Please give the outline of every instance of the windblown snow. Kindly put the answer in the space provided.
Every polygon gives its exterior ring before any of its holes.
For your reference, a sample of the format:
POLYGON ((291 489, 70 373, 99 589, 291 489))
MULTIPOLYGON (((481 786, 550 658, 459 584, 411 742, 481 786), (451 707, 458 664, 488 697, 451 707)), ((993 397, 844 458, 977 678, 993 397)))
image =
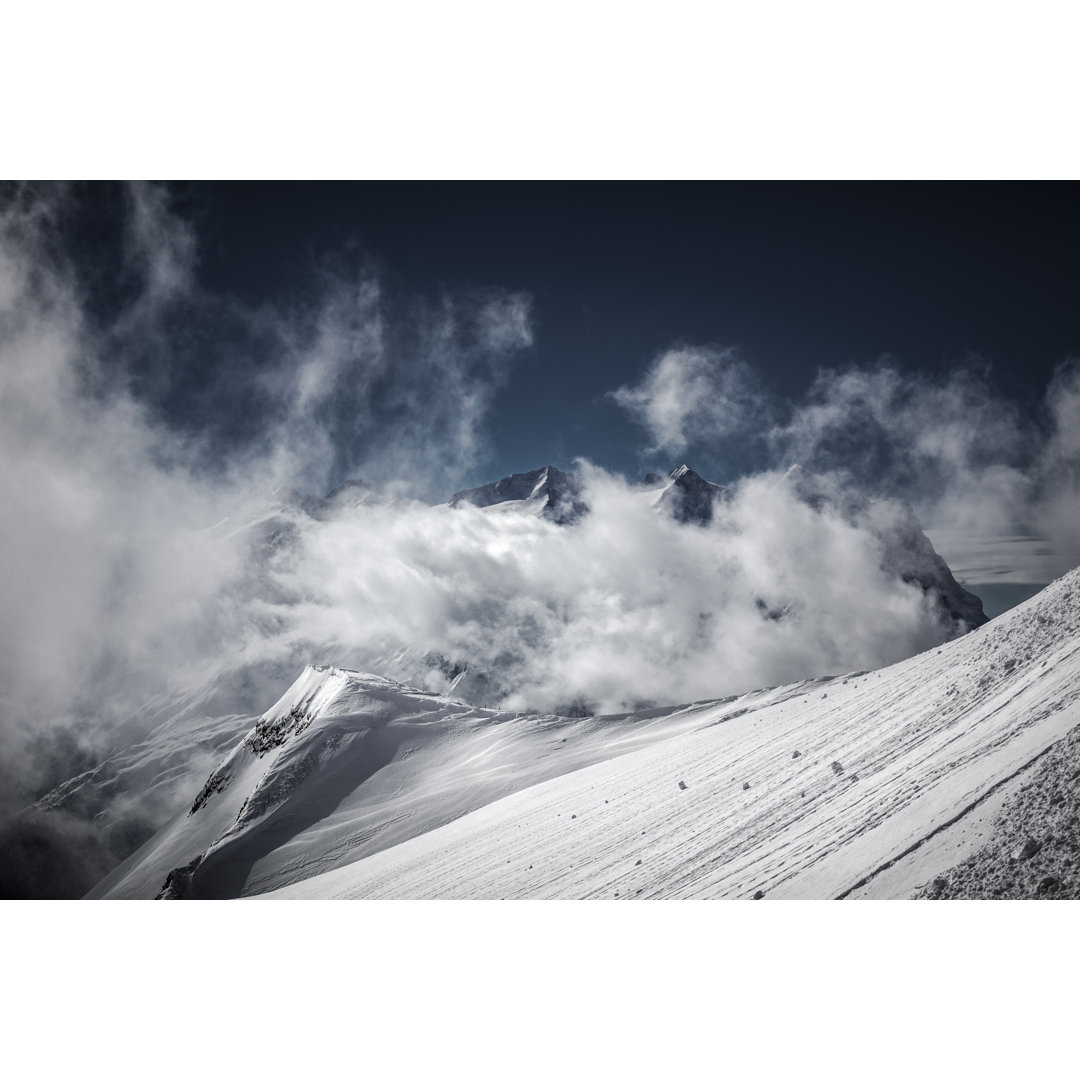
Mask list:
MULTIPOLYGON (((192 804, 90 892, 93 897, 441 898, 902 897, 948 877, 949 870, 993 843, 1003 805, 1037 773, 1038 765, 1080 721, 1080 569, 1057 581, 1031 600, 971 633, 890 667, 645 712, 580 718, 498 713, 404 686, 376 675, 310 666, 210 775, 192 804)), ((1065 863, 1075 866, 1075 836, 1038 837, 1032 842, 1065 863)), ((1076 801, 1076 775, 1066 797, 1076 801)))

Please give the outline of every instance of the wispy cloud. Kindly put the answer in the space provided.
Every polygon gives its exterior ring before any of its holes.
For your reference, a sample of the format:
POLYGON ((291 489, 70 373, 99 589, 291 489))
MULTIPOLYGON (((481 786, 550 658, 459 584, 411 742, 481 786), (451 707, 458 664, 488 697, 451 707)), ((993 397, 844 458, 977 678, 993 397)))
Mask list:
POLYGON ((426 495, 449 490, 490 450, 483 435, 487 414, 515 356, 532 342, 530 298, 496 289, 426 301, 391 298, 365 265, 322 264, 284 305, 251 309, 200 286, 195 232, 173 212, 164 189, 136 184, 124 193, 117 257, 122 285, 104 298, 66 242, 83 194, 64 187, 8 187, 0 204, 0 494, 7 526, 0 535, 0 605, 13 615, 0 631, 0 749, 9 772, 2 787, 15 802, 32 792, 38 779, 26 747, 43 729, 70 726, 83 745, 108 746, 111 733, 149 694, 227 663, 267 638, 266 597, 253 595, 269 579, 249 557, 250 534, 236 527, 259 517, 292 487, 316 492, 349 475, 367 472, 399 492, 426 495))
MULTIPOLYGON (((637 384, 620 387, 612 396, 647 431, 651 452, 688 453, 709 460, 733 437, 744 458, 762 457, 775 468, 797 463, 869 494, 904 499, 914 505, 924 525, 956 545, 949 551, 967 565, 979 560, 970 554, 1005 536, 1037 536, 1041 569, 1024 570, 1057 577, 1080 559, 1077 531, 1080 454, 1076 436, 1080 367, 1065 361, 1046 390, 1041 409, 1024 409, 996 388, 989 366, 974 359, 939 376, 904 370, 888 357, 864 366, 820 370, 804 397, 789 400, 763 390, 763 382, 732 350, 680 348, 660 355, 637 384)), ((991 575, 1008 569, 998 566, 982 571, 991 575)))
POLYGON ((714 443, 732 436, 759 430, 766 419, 767 399, 753 370, 739 358, 735 348, 681 346, 667 351, 657 357, 636 384, 626 384, 612 392, 613 399, 644 427, 650 442, 649 451, 681 454, 694 444, 714 443))

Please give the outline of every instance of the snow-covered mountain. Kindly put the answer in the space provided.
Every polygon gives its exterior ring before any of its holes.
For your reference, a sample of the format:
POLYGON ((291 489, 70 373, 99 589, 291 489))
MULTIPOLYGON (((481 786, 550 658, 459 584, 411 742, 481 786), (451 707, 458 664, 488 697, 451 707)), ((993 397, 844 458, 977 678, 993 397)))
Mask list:
MULTIPOLYGON (((374 675, 311 666, 208 777, 191 804, 135 856, 96 887, 91 896, 128 897, 168 896, 220 897, 273 888, 349 862, 421 834, 501 798, 577 769, 624 754, 700 724, 699 709, 674 707, 615 717, 577 718, 499 713, 412 689, 374 675)), ((748 694, 713 706, 736 713, 805 692, 803 685, 748 694)))
POLYGON ((524 473, 514 474, 474 489, 459 491, 450 498, 449 506, 456 507, 467 504, 481 508, 497 508, 530 511, 558 524, 570 524, 579 519, 589 509, 581 498, 582 486, 580 479, 550 466, 524 473))
MULTIPOLYGON (((31 843, 40 846, 51 826, 58 826, 50 843, 87 850, 87 836, 106 838, 92 861, 99 874, 194 799, 212 763, 255 722, 256 709, 281 692, 304 663, 361 666, 401 685, 435 689, 458 700, 454 708, 490 706, 478 711, 492 715, 513 685, 511 672, 478 662, 464 650, 437 652, 422 642, 394 642, 358 655, 335 643, 297 638, 271 662, 224 658, 211 671, 136 710, 123 738, 119 733, 94 767, 78 772, 45 794, 19 818, 31 843), (85 826, 72 832, 67 826, 77 822, 85 826)), ((871 501, 840 490, 795 466, 780 480, 817 513, 838 515, 876 543, 882 567, 898 580, 917 584, 939 609, 937 640, 947 640, 985 621, 978 599, 961 588, 928 541, 908 507, 871 501)), ((245 575, 237 588, 260 604, 272 603, 284 611, 294 602, 279 568, 288 565, 313 529, 332 528, 341 515, 359 512, 381 513, 394 504, 367 483, 350 482, 321 500, 291 494, 248 523, 224 522, 219 527, 246 544, 245 575)), ((526 514, 575 530, 590 514, 584 481, 549 466, 454 495, 449 504, 431 512, 452 514, 468 505, 486 514, 526 514)), ((701 542, 710 543, 710 527, 723 531, 733 492, 705 480, 685 464, 664 477, 650 476, 634 496, 680 525, 702 527, 701 542)), ((798 622, 784 595, 759 600, 760 618, 798 622)), ((546 706, 580 717, 596 708, 575 698, 546 706)), ((671 703, 674 695, 638 695, 635 699, 671 703)), ((846 569, 838 564, 834 569, 839 581, 846 569)), ((516 762, 506 764, 507 771, 523 768, 516 762)))
POLYGON ((96 897, 204 896, 337 897, 902 897, 921 890, 945 896, 953 872, 1026 895, 1076 895, 1080 748, 1071 734, 1080 722, 1080 569, 982 629, 891 667, 645 713, 578 719, 492 713, 356 672, 311 667, 210 775, 194 802, 90 894, 96 897), (1028 814, 1022 837, 1009 811, 1049 783, 1057 824, 1049 836, 1039 815, 1028 814), (981 859, 998 872, 970 870, 981 859))
MULTIPOLYGON (((589 511, 581 478, 549 466, 525 473, 513 474, 493 483, 456 493, 448 505, 455 507, 467 504, 481 508, 498 508, 502 511, 535 513, 559 524, 574 524, 589 511)), ((729 490, 705 480, 685 464, 663 477, 650 472, 639 487, 661 509, 680 522, 706 524, 712 520, 714 505, 731 497, 729 490)))
POLYGON ((656 504, 676 520, 685 523, 706 525, 712 521, 717 506, 729 500, 731 495, 729 490, 705 480, 684 464, 670 473, 656 504))

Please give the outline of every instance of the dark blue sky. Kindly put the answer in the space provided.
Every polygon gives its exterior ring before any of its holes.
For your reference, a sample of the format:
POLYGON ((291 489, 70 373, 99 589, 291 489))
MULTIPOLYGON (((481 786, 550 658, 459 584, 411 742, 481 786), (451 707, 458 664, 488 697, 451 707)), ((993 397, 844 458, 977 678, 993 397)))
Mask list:
MULTIPOLYGON (((902 369, 943 372, 977 354, 991 365, 991 378, 1001 394, 1024 405, 1038 401, 1055 366, 1079 352, 1080 227, 1075 184, 707 183, 371 183, 189 183, 172 185, 173 209, 197 229, 199 282, 210 293, 275 304, 305 290, 316 266, 328 258, 377 268, 389 293, 435 300, 445 292, 491 287, 531 293, 536 339, 497 398, 492 427, 496 456, 472 480, 552 463, 565 466, 577 454, 632 475, 641 468, 642 432, 604 395, 639 376, 657 354, 674 343, 735 345, 771 391, 789 399, 803 395, 819 368, 870 364, 887 352, 902 369)), ((719 482, 752 464, 730 449, 709 467, 719 482)), ((166 405, 180 421, 191 407, 181 389, 201 379, 193 369, 166 405)), ((108 231, 110 214, 103 211, 83 229, 91 245, 108 231)), ((96 189, 91 198, 104 207, 114 200, 108 190, 96 189)))

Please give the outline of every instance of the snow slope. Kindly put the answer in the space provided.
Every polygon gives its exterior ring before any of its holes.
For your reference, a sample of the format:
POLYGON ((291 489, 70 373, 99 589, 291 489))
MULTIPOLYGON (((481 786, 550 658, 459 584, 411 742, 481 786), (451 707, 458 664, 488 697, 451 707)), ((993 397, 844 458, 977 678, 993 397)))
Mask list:
POLYGON ((333 668, 309 667, 209 777, 191 805, 89 893, 89 897, 150 898, 162 892, 171 873, 169 895, 214 898, 264 891, 346 864, 435 828, 512 793, 578 769, 625 754, 727 715, 797 696, 817 683, 800 683, 701 705, 665 708, 621 716, 578 718, 497 713, 406 687, 381 677, 333 668))
POLYGON ((886 669, 645 714, 579 719, 493 714, 354 672, 309 669, 208 780, 204 803, 176 820, 90 894, 95 896, 266 895, 283 898, 570 897, 811 897, 906 896, 988 843, 998 809, 1051 748, 1080 723, 1080 571, 1074 571, 1020 607, 964 637, 886 669))

